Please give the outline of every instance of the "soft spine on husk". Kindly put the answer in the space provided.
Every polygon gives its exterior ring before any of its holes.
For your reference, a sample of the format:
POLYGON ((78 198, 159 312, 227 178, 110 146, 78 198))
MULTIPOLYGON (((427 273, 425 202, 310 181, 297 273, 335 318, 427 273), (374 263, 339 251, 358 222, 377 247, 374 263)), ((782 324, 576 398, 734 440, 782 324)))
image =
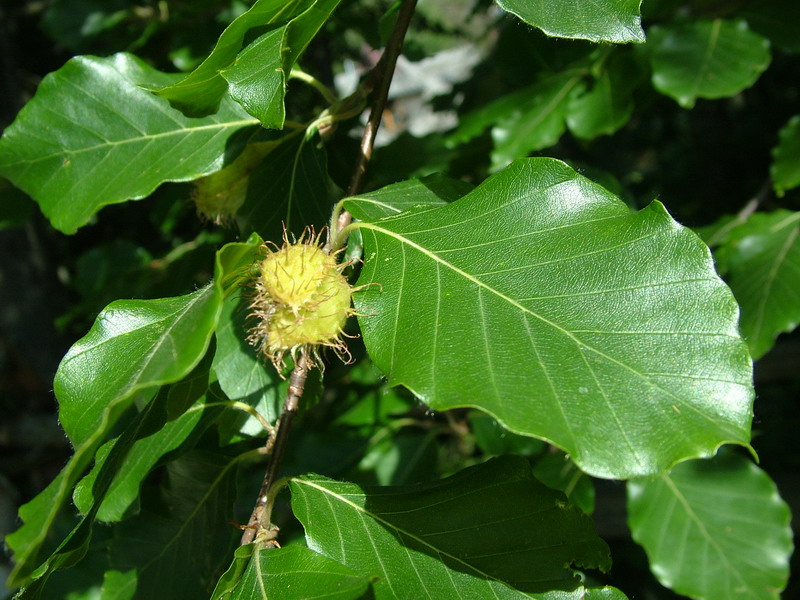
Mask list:
POLYGON ((258 263, 256 276, 251 292, 250 315, 254 321, 247 340, 281 372, 285 366, 284 360, 287 353, 296 361, 299 353, 303 354, 311 361, 320 365, 319 347, 330 347, 342 360, 349 361, 350 355, 342 338, 344 324, 353 311, 350 306, 352 289, 342 272, 350 263, 338 263, 336 254, 327 254, 319 244, 319 237, 307 229, 300 238, 292 243, 284 233, 284 244, 280 248, 270 242, 264 245, 265 255, 258 263))

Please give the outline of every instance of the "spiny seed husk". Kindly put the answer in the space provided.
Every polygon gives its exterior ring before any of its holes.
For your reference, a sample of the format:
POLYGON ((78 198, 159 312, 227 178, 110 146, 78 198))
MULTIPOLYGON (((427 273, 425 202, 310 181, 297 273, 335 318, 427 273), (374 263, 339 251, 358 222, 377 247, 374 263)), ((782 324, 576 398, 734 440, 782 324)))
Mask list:
POLYGON ((259 265, 259 275, 255 284, 255 293, 251 305, 256 321, 248 339, 277 366, 282 366, 286 353, 293 355, 299 350, 314 355, 318 346, 332 347, 339 353, 347 351, 340 337, 346 320, 351 313, 351 287, 341 272, 343 265, 339 265, 334 257, 324 252, 311 237, 311 243, 284 244, 281 249, 269 251, 259 265))

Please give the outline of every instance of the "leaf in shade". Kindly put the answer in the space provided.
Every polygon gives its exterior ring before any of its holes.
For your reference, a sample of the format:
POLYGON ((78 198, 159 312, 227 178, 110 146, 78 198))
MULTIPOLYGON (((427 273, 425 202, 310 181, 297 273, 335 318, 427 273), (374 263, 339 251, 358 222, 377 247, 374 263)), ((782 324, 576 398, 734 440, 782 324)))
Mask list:
POLYGON ((688 23, 652 27, 648 33, 649 38, 647 46, 653 70, 652 81, 656 89, 673 98, 684 108, 692 108, 697 98, 712 99, 730 97, 751 86, 770 63, 769 41, 760 35, 749 30, 745 21, 732 21, 717 19, 712 21, 695 21, 688 23))
MULTIPOLYGON (((280 378, 275 369, 259 358, 253 346, 246 342, 247 332, 245 322, 246 300, 237 295, 231 295, 225 301, 219 327, 216 333, 217 347, 212 368, 216 374, 221 388, 229 399, 246 403, 254 408, 272 423, 276 422, 289 382, 280 378)), ((219 426, 226 432, 222 437, 228 437, 236 431, 249 435, 259 435, 264 429, 257 420, 240 411, 228 411, 219 426)))
POLYGON ((599 136, 612 134, 625 125, 633 114, 633 107, 632 93, 639 80, 640 68, 628 53, 615 52, 604 64, 602 71, 597 74, 591 89, 585 93, 571 95, 567 111, 567 124, 570 130, 577 138, 592 139, 599 136))
POLYGON ((297 58, 333 12, 340 0, 317 0, 304 12, 283 26, 265 33, 245 48, 231 65, 219 73, 227 80, 229 93, 238 102, 252 115, 257 117, 266 128, 282 128, 285 116, 284 97, 287 78, 297 58))
POLYGON ((57 229, 70 234, 83 225, 103 206, 145 197, 163 182, 192 180, 222 168, 227 155, 238 151, 233 134, 258 123, 229 98, 223 102, 217 115, 191 120, 139 86, 149 83, 171 81, 174 77, 159 73, 131 55, 118 54, 108 58, 75 57, 60 69, 44 78, 35 96, 22 110, 0 140, 0 173, 32 197, 57 229))
POLYGON ((525 458, 507 456, 466 469, 447 479, 418 486, 366 488, 313 475, 291 479, 292 509, 305 528, 308 547, 368 577, 377 578, 373 585, 376 598, 440 598, 582 598, 584 591, 569 565, 606 569, 611 565, 606 544, 594 533, 591 520, 579 510, 567 505, 563 496, 536 481, 525 458))
POLYGON ((434 409, 474 406, 491 414, 512 431, 548 440, 564 449, 585 473, 616 478, 663 472, 684 458, 712 455, 723 442, 747 444, 752 413, 752 365, 737 328, 738 307, 731 293, 715 272, 709 251, 695 234, 675 223, 658 201, 635 214, 613 195, 552 158, 519 160, 456 202, 418 213, 410 212, 360 225, 366 258, 358 284, 378 282, 354 294, 361 328, 370 357, 394 385, 403 385, 434 409))
POLYGON ((533 466, 533 472, 537 479, 549 487, 563 492, 571 503, 588 514, 592 514, 595 506, 595 490, 591 478, 581 472, 570 458, 561 452, 547 452, 538 457, 533 466))
POLYGON ((166 99, 189 115, 206 115, 216 110, 228 87, 228 83, 220 73, 233 62, 243 46, 246 36, 256 28, 273 28, 281 26, 313 4, 314 0, 302 0, 290 2, 283 0, 257 0, 250 9, 238 17, 223 31, 210 55, 193 71, 180 80, 158 89, 155 93, 166 99))
POLYGON ((291 546, 263 551, 255 543, 236 549, 233 564, 219 581, 210 600, 262 600, 266 598, 279 598, 283 600, 355 600, 363 597, 369 586, 369 578, 358 574, 344 565, 304 547, 291 546))
POLYGON ((221 290, 213 284, 186 296, 151 300, 126 300, 114 302, 101 312, 89 333, 72 347, 60 364, 54 383, 54 390, 60 405, 59 418, 76 452, 58 476, 41 494, 19 509, 24 525, 5 539, 13 550, 16 566, 9 579, 20 585, 33 569, 37 554, 60 508, 102 441, 123 412, 129 407, 137 396, 148 399, 154 387, 180 380, 194 368, 206 352, 221 309, 221 290))
POLYGON ((779 131, 779 142, 773 151, 773 163, 771 169, 771 175, 776 192, 781 196, 786 191, 800 185, 800 115, 796 115, 779 131))
POLYGON ((435 174, 419 179, 415 179, 392 184, 378 190, 347 198, 345 202, 345 208, 357 219, 364 221, 374 221, 387 216, 392 216, 408 210, 417 210, 427 207, 440 206, 456 200, 473 189, 471 184, 439 174, 435 174))
POLYGON ((726 272, 731 288, 741 307, 741 329, 754 358, 759 358, 771 349, 778 335, 795 329, 800 321, 800 212, 782 210, 771 213, 755 213, 744 223, 729 229, 724 235, 725 242, 716 252, 723 255, 726 272))
POLYGON ((677 592, 701 600, 744 598, 755 600, 777 600, 788 578, 788 564, 792 549, 792 531, 790 527, 790 511, 767 474, 747 460, 731 452, 709 460, 683 462, 671 472, 656 479, 631 481, 628 485, 629 524, 634 538, 647 551, 652 571, 661 583, 677 592))
POLYGON ((641 27, 641 19, 639 9, 642 0, 575 0, 563 3, 531 2, 527 0, 494 0, 501 8, 517 16, 525 22, 538 28, 552 36, 618 43, 637 42, 645 42, 645 37, 641 27))
POLYGON ((280 243, 285 230, 299 236, 305 226, 314 225, 317 232, 327 224, 338 191, 327 175, 327 159, 325 151, 316 141, 298 138, 284 143, 270 153, 270 159, 254 170, 250 178, 246 200, 237 213, 237 220, 242 236, 257 231, 264 239, 280 243))
POLYGON ((145 509, 136 517, 124 521, 115 527, 115 539, 111 545, 110 553, 112 566, 121 571, 136 571, 136 598, 169 598, 173 600, 189 600, 209 596, 219 572, 229 560, 238 530, 230 523, 235 495, 235 465, 239 462, 212 453, 196 450, 167 465, 167 482, 163 500, 165 506, 157 511, 145 509))
POLYGON ((141 426, 142 434, 133 443, 122 466, 116 474, 113 482, 103 498, 96 498, 97 478, 113 448, 121 438, 114 439, 101 446, 96 455, 94 467, 77 485, 73 494, 73 503, 83 513, 87 513, 95 502, 102 500, 102 504, 96 515, 96 520, 108 522, 122 520, 127 510, 137 499, 142 482, 150 472, 168 453, 174 457, 174 451, 202 433, 217 417, 220 411, 218 407, 204 408, 207 401, 209 358, 184 380, 163 389, 153 403, 158 406, 149 412, 148 420, 141 426))

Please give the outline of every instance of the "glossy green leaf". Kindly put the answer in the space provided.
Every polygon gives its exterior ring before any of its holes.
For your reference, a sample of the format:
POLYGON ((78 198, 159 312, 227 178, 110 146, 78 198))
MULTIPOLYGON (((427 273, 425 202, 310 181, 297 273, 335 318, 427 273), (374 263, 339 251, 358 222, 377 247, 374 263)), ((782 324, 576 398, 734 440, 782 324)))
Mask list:
POLYGON ((412 212, 359 225, 365 247, 365 263, 358 284, 378 282, 354 295, 364 340, 372 359, 394 385, 404 385, 433 409, 473 406, 494 415, 507 429, 548 440, 564 449, 585 473, 615 478, 662 472, 684 458, 712 455, 722 442, 748 443, 752 401, 751 362, 737 329, 738 304, 715 272, 709 251, 695 234, 675 223, 658 202, 634 214, 620 200, 559 161, 541 158, 518 161, 456 202, 419 213, 412 212))
MULTIPOLYGON (((247 35, 256 28, 275 28, 284 24, 313 4, 314 0, 257 0, 250 9, 238 17, 223 31, 210 55, 193 71, 182 79, 156 91, 157 95, 167 99, 174 105, 190 115, 206 115, 216 110, 228 87, 228 83, 221 74, 222 70, 232 64, 241 50, 247 35)), ((283 96, 283 89, 275 92, 283 96)))
POLYGON ((558 3, 524 0, 494 0, 500 7, 552 36, 618 43, 637 42, 644 42, 645 37, 641 27, 639 8, 642 0, 575 0, 571 2, 558 3))
POLYGON ((305 528, 308 547, 346 565, 363 576, 377 577, 373 586, 376 599, 393 598, 581 598, 584 590, 570 569, 570 565, 607 569, 610 564, 607 546, 595 535, 590 519, 565 503, 562 495, 535 481, 526 460, 516 457, 502 457, 462 471, 447 479, 419 486, 366 488, 313 475, 291 479, 292 509, 305 528))
POLYGON ((374 221, 383 217, 395 215, 408 210, 419 210, 426 207, 440 206, 456 200, 470 191, 474 187, 466 182, 448 177, 441 174, 436 174, 418 179, 414 179, 393 184, 373 191, 348 198, 345 203, 346 209, 357 219, 367 221, 374 221))
POLYGON ((266 240, 280 243, 285 230, 299 236, 305 226, 313 225, 317 231, 327 225, 338 191, 327 175, 327 158, 324 148, 315 141, 298 138, 282 144, 270 154, 270 158, 257 168, 251 175, 246 200, 237 213, 237 222, 243 235, 257 232, 266 240))
POLYGON ((155 70, 130 55, 118 54, 108 58, 80 57, 72 59, 60 69, 44 78, 35 96, 22 110, 0 140, 0 173, 32 197, 55 227, 68 234, 87 223, 102 206, 147 196, 162 182, 191 180, 220 169, 231 147, 233 134, 258 123, 229 98, 223 102, 217 114, 201 119, 188 118, 139 86, 175 79, 155 70))
POLYGON ((58 477, 39 495, 19 510, 25 525, 5 539, 15 553, 16 568, 11 580, 21 583, 33 568, 37 552, 74 484, 115 422, 136 397, 150 395, 153 387, 180 380, 193 369, 205 353, 221 309, 221 291, 213 284, 185 296, 152 300, 131 300, 114 302, 101 312, 89 333, 72 347, 62 361, 55 378, 54 387, 60 406, 59 419, 76 452, 58 477))
POLYGON ((62 426, 76 449, 90 442, 107 427, 108 411, 140 390, 180 380, 197 364, 207 348, 221 310, 221 295, 215 285, 209 285, 196 292, 181 297, 150 300, 124 300, 113 302, 98 317, 90 332, 72 347, 60 364, 54 383, 54 389, 59 402, 59 418, 62 426))
POLYGON ((610 586, 606 586, 601 588, 587 588, 583 600, 627 600, 628 597, 618 589, 610 586))
POLYGON ((283 600, 355 600, 363 597, 369 586, 369 578, 358 574, 344 565, 302 546, 291 546, 283 548, 263 550, 253 543, 236 549, 233 566, 220 578, 211 600, 262 600, 266 598, 279 598, 283 600))
POLYGON ((112 565, 121 572, 135 571, 136 598, 169 598, 173 600, 191 600, 209 596, 220 572, 230 560, 230 554, 240 533, 230 521, 232 504, 235 498, 235 466, 238 462, 216 454, 196 450, 167 465, 167 481, 163 499, 164 507, 157 510, 144 509, 141 514, 116 526, 114 539, 110 551, 112 565))
POLYGON ((800 115, 796 115, 779 131, 779 142, 773 151, 773 163, 771 169, 771 175, 776 192, 781 195, 786 191, 800 185, 800 115))
POLYGON ((677 592, 701 600, 736 599, 777 600, 788 578, 788 563, 792 550, 792 535, 789 509, 767 474, 747 460, 733 453, 725 453, 714 460, 682 462, 672 472, 656 479, 632 481, 628 485, 629 523, 634 539, 646 549, 653 572, 662 583, 677 592))
POLYGON ((653 71, 652 80, 656 89, 673 98, 684 108, 692 108, 697 98, 717 99, 732 96, 751 86, 770 63, 769 41, 762 36, 749 30, 745 21, 733 21, 718 19, 711 21, 695 21, 690 23, 655 26, 648 31, 648 49, 653 71))
POLYGON ((794 330, 800 321, 800 212, 778 211, 769 214, 755 213, 743 224, 736 227, 727 233, 728 240, 721 250, 725 253, 725 263, 730 286, 741 307, 741 331, 749 345, 754 358, 759 358, 771 348, 778 334, 794 330))
POLYGON ((268 31, 246 47, 229 67, 219 72, 229 83, 228 90, 231 96, 268 128, 282 128, 285 116, 284 101, 286 81, 295 61, 333 12, 340 0, 316 0, 306 11, 282 27, 268 31))

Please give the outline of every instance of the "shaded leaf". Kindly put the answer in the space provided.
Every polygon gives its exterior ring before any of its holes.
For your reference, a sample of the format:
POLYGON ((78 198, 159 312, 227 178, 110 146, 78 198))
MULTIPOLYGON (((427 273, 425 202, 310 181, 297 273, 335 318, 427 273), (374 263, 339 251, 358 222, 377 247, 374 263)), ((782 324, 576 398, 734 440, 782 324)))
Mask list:
POLYGON ((307 10, 282 27, 268 31, 246 47, 229 67, 220 72, 229 84, 228 90, 231 96, 268 128, 282 128, 286 116, 283 102, 287 78, 295 61, 338 5, 341 0, 316 0, 307 10))
POLYGON ((143 510, 139 516, 124 521, 115 527, 115 538, 110 549, 112 566, 121 571, 135 571, 136 597, 145 598, 193 599, 209 596, 220 570, 228 561, 239 531, 230 523, 235 495, 235 465, 239 462, 219 455, 200 451, 193 451, 167 465, 167 482, 163 500, 166 510, 143 510))
POLYGON ((25 524, 5 539, 15 554, 16 567, 9 580, 21 584, 33 569, 37 552, 74 484, 115 422, 138 395, 149 400, 153 387, 180 380, 192 370, 206 352, 221 306, 221 292, 216 286, 210 285, 186 296, 153 300, 116 301, 101 312, 90 332, 70 349, 59 367, 54 384, 55 392, 60 404, 60 420, 75 449, 75 453, 66 466, 48 487, 18 511, 25 524))
POLYGON ((773 163, 771 169, 771 175, 776 192, 781 196, 785 191, 800 185, 800 115, 796 115, 779 131, 779 142, 773 151, 773 163))
POLYGON ((365 488, 312 475, 293 479, 290 483, 293 511, 305 528, 308 546, 362 575, 377 578, 373 585, 376 599, 387 598, 581 598, 584 590, 569 568, 572 564, 607 569, 610 563, 606 545, 594 533, 590 519, 564 502, 562 495, 535 481, 526 460, 516 457, 502 457, 465 470, 446 479, 421 486, 365 488))
POLYGON ((121 520, 130 506, 136 501, 143 480, 154 467, 162 461, 164 456, 183 445, 192 437, 196 437, 215 420, 221 410, 217 407, 206 409, 204 406, 208 389, 208 361, 204 361, 192 374, 183 381, 161 390, 159 397, 154 402, 158 407, 148 412, 148 418, 141 426, 141 433, 132 443, 125 462, 117 472, 111 485, 101 499, 96 496, 97 479, 111 451, 121 438, 114 439, 101 446, 96 455, 94 467, 77 485, 73 494, 73 502, 81 513, 88 513, 95 502, 102 500, 101 506, 96 512, 96 520, 108 522, 121 520))
POLYGON ((645 37, 641 27, 639 8, 642 0, 576 0, 564 3, 531 2, 527 0, 494 0, 500 7, 552 36, 619 43, 636 42, 644 42, 645 37))
POLYGON ((238 151, 231 136, 244 128, 259 123, 228 98, 217 114, 201 119, 189 119, 139 86, 175 79, 153 69, 131 55, 118 54, 108 58, 75 57, 60 69, 44 78, 35 96, 22 110, 0 140, 0 172, 35 200, 54 226, 65 233, 72 233, 87 222, 102 206, 145 197, 163 182, 191 180, 222 168, 227 153, 238 151))
POLYGON ((768 475, 749 461, 731 452, 711 460, 683 462, 671 472, 656 479, 631 481, 628 485, 629 524, 634 538, 647 551, 652 571, 663 584, 679 593, 705 600, 744 598, 756 600, 778 599, 788 577, 788 562, 793 546, 789 510, 768 475))
MULTIPOLYGON (((128 471, 127 475, 136 474, 137 469, 129 464, 128 456, 137 443, 153 434, 154 428, 157 432, 164 423, 163 414, 169 411, 170 402, 167 394, 163 394, 148 404, 144 408, 129 424, 115 442, 107 445, 105 453, 100 453, 99 464, 84 481, 91 479, 91 487, 82 493, 82 497, 88 504, 85 515, 52 553, 33 574, 33 581, 21 591, 20 600, 40 598, 45 590, 52 596, 54 586, 58 587, 58 578, 50 586, 50 577, 57 570, 72 567, 81 561, 88 551, 93 532, 93 525, 104 499, 121 472, 128 471)), ((33 505, 48 497, 47 490, 27 506, 33 505)), ((63 578, 74 579, 76 574, 72 572, 63 578)), ((87 560, 96 559, 90 555, 87 560)), ((133 484, 138 489, 138 481, 133 484)), ((105 557, 105 548, 101 552, 105 557)), ((61 477, 66 475, 62 470, 61 477)))
POLYGON ((769 38, 772 44, 786 52, 795 53, 800 53, 800 4, 793 0, 761 0, 754 2, 750 2, 738 8, 738 12, 748 23, 753 30, 769 38))
POLYGON ((632 91, 638 82, 640 71, 637 64, 630 55, 617 52, 613 54, 596 77, 590 90, 582 94, 572 94, 567 109, 567 123, 571 132, 578 138, 591 139, 599 136, 612 134, 626 124, 633 113, 632 91))
POLYGON ((544 451, 547 445, 542 441, 532 437, 515 434, 505 428, 488 414, 481 411, 474 410, 469 412, 469 422, 477 445, 483 453, 489 456, 499 456, 505 454, 533 455, 544 451))
MULTIPOLYGON (((258 0, 251 8, 237 18, 223 31, 210 55, 190 74, 157 90, 156 94, 166 99, 189 115, 206 115, 216 110, 228 87, 228 83, 220 73, 232 63, 241 50, 247 35, 256 28, 278 27, 299 14, 312 4, 315 0, 301 0, 289 2, 282 0, 258 0)), ((282 89, 276 92, 282 96, 282 89)))
POLYGON ((697 98, 717 99, 732 96, 751 86, 770 63, 769 43, 767 39, 749 30, 745 21, 733 21, 718 19, 711 21, 696 21, 691 23, 654 26, 648 32, 648 49, 653 71, 652 80, 656 89, 673 98, 684 108, 692 108, 697 98))
POLYGON ((270 158, 252 172, 245 202, 237 214, 237 222, 243 236, 255 231, 266 240, 278 242, 283 238, 284 229, 299 236, 305 226, 313 225, 318 232, 327 223, 338 191, 327 175, 327 158, 324 148, 312 140, 298 138, 282 144, 270 154, 270 158))
POLYGON ((571 503, 588 514, 593 514, 595 503, 595 492, 591 478, 581 472, 570 458, 561 452, 547 452, 538 458, 533 466, 533 472, 537 479, 549 487, 563 492, 571 503))
POLYGON ((348 600, 361 598, 369 586, 369 578, 360 575, 344 565, 302 546, 291 546, 277 549, 263 550, 253 543, 236 549, 234 562, 227 572, 220 578, 211 600, 261 600, 265 598, 279 598, 283 600, 348 600))
POLYGON ((770 214, 756 213, 743 224, 737 226, 727 232, 727 242, 717 252, 724 253, 724 262, 731 288, 741 307, 741 329, 754 358, 759 358, 771 348, 778 334, 793 331, 800 322, 800 232, 800 213, 782 210, 770 214))
POLYGON ((406 213, 359 226, 365 244, 365 263, 358 284, 381 283, 356 292, 355 299, 365 343, 373 361, 394 385, 404 385, 435 410, 473 405, 493 415, 509 430, 546 439, 563 448, 583 471, 596 476, 623 478, 637 474, 659 473, 683 458, 711 455, 722 442, 748 443, 752 401, 751 362, 737 329, 738 305, 715 272, 709 251, 693 233, 674 222, 658 202, 634 214, 616 197, 552 158, 518 161, 454 203, 419 213, 406 213))

